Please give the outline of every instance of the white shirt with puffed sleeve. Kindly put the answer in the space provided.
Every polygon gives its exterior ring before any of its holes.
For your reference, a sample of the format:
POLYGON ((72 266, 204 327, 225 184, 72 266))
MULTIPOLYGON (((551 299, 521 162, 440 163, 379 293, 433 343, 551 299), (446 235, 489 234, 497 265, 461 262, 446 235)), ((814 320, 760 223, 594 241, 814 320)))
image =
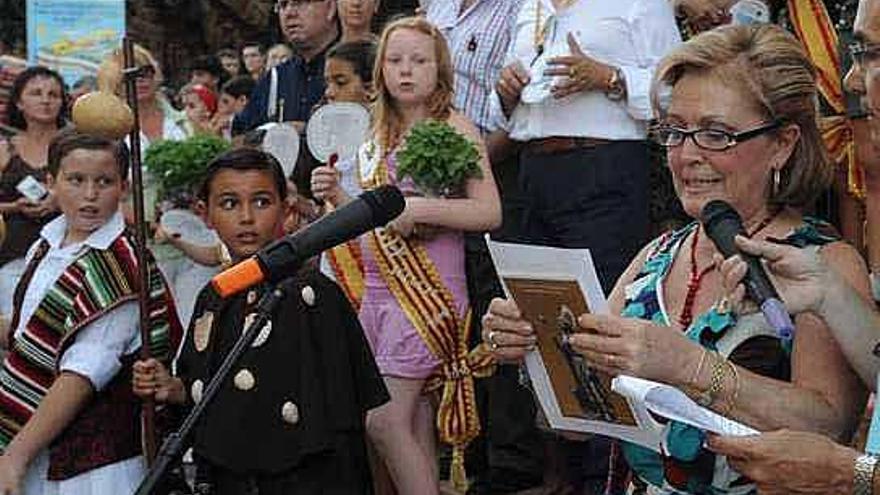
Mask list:
MULTIPOLYGON (((570 54, 568 34, 572 34, 585 54, 598 61, 620 69, 625 79, 626 99, 612 102, 602 90, 582 92, 559 99, 549 96, 538 101, 533 98, 528 103, 521 101, 507 120, 499 110, 493 113, 500 118, 499 126, 509 131, 511 139, 521 141, 556 136, 588 137, 613 140, 636 140, 645 138, 647 123, 652 117, 650 91, 655 70, 662 57, 682 42, 669 0, 576 0, 570 5, 557 11, 551 0, 525 0, 516 20, 514 40, 507 54, 505 66, 518 60, 530 73, 533 80, 541 79, 542 67, 548 58, 570 54)), ((500 110, 500 102, 496 93, 493 98, 493 105, 500 110)))
MULTIPOLYGON (((88 380, 96 391, 101 391, 121 369, 121 357, 137 351, 141 341, 138 329, 138 305, 136 301, 129 301, 118 306, 79 330, 70 345, 61 356, 58 369, 74 373, 88 380)), ((123 216, 117 212, 111 219, 82 242, 63 245, 67 227, 63 214, 45 226, 40 235, 49 245, 49 250, 34 272, 22 302, 20 322, 15 331, 15 337, 19 336, 51 287, 73 262, 89 249, 107 249, 125 228, 123 216)), ((145 472, 143 458, 139 456, 94 469, 62 481, 47 481, 48 455, 45 449, 31 462, 22 485, 23 493, 46 495, 73 493, 86 495, 104 493, 131 493, 145 472)), ((33 256, 33 246, 27 260, 33 256)))

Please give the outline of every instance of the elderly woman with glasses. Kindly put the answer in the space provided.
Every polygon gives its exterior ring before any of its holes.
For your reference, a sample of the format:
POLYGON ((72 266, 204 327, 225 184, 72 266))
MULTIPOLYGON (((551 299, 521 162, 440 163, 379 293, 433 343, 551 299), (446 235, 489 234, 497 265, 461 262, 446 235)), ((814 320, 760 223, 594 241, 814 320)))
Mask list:
MULTIPOLYGON (((700 223, 696 222, 649 242, 620 278, 608 299, 612 315, 582 315, 578 321, 582 331, 571 338, 571 346, 593 366, 607 373, 632 375, 676 386, 710 409, 762 431, 793 427, 844 439, 852 432, 866 395, 823 320, 811 313, 792 314, 796 328, 793 341, 781 340, 760 314, 738 315, 723 300, 722 280, 715 267, 719 254, 700 223)), ((826 224, 803 216, 803 211, 828 184, 832 172, 817 127, 815 71, 796 40, 776 26, 728 26, 702 34, 674 50, 660 63, 655 80, 654 105, 660 119, 651 135, 666 151, 676 190, 686 212, 695 219, 710 200, 724 200, 741 215, 748 236, 757 239, 772 239, 806 249, 821 249, 821 256, 866 300, 870 299, 866 269, 856 250, 839 239, 826 224)), ((730 468, 726 461, 703 449, 703 433, 670 421, 663 456, 632 445, 623 444, 624 458, 635 473, 635 483, 647 487, 647 493, 753 493, 756 487, 730 468)), ((512 301, 494 300, 484 319, 483 337, 499 360, 520 360, 535 344, 532 328, 512 301)))

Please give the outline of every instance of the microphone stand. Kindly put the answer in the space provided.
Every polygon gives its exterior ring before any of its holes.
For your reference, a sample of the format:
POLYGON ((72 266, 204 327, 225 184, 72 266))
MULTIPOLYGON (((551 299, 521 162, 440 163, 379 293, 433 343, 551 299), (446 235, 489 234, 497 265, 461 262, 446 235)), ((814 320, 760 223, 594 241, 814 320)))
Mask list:
POLYGON ((205 387, 201 399, 195 403, 179 428, 165 439, 154 462, 135 493, 137 495, 150 495, 165 474, 172 461, 180 454, 186 440, 230 373, 234 365, 248 348, 258 333, 271 318, 280 303, 293 287, 294 276, 280 282, 263 296, 257 306, 254 320, 239 337, 205 387))

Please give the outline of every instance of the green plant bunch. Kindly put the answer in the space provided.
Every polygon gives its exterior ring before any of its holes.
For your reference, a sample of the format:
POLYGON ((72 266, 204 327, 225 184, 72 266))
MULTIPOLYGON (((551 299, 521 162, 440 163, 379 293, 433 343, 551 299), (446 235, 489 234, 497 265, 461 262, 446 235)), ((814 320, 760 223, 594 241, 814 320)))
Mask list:
POLYGON ((449 123, 427 120, 414 125, 406 137, 404 147, 396 153, 398 179, 408 175, 423 192, 430 195, 447 197, 463 195, 466 181, 471 178, 482 178, 482 171, 479 165, 480 154, 474 143, 459 133, 449 123))
POLYGON ((160 198, 173 192, 183 190, 190 192, 200 183, 207 169, 208 163, 220 154, 230 149, 231 145, 220 137, 208 135, 197 135, 180 141, 164 140, 151 145, 147 150, 144 158, 144 162, 147 169, 158 183, 160 198))

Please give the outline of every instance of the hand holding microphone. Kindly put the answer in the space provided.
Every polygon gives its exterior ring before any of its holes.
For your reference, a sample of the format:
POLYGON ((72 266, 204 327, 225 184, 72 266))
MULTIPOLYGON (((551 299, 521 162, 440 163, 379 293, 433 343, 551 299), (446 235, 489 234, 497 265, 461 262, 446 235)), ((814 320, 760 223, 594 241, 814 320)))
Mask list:
POLYGON ((305 260, 327 249, 343 243, 377 227, 382 226, 400 215, 405 206, 405 200, 400 191, 394 186, 383 186, 363 193, 357 198, 296 233, 278 240, 261 249, 256 255, 235 265, 214 277, 211 282, 216 292, 223 298, 231 296, 265 280, 276 281, 292 276, 305 260))
POLYGON ((701 213, 701 220, 707 234, 712 240, 718 249, 726 258, 739 254, 748 267, 743 281, 745 291, 751 299, 757 303, 769 324, 775 329, 777 334, 782 340, 791 341, 794 331, 794 323, 769 278, 759 258, 749 254, 741 253, 737 247, 734 239, 738 235, 745 236, 746 232, 740 216, 727 202, 716 200, 705 205, 701 213))

